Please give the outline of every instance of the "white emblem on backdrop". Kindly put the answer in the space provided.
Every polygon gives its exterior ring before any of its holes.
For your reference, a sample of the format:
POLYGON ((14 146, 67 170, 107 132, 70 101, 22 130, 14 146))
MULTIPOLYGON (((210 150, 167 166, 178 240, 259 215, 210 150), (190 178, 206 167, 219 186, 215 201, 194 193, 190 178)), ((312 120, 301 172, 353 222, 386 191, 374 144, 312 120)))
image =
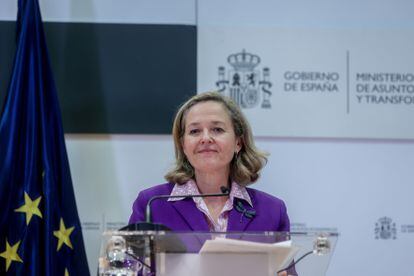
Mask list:
POLYGON ((260 57, 257 55, 249 53, 244 50, 241 52, 229 55, 227 61, 232 68, 227 70, 227 77, 226 74, 226 68, 221 65, 218 69, 219 80, 216 83, 220 93, 230 97, 242 108, 254 108, 260 104, 261 108, 271 108, 270 98, 272 94, 270 90, 273 84, 269 81, 270 73, 270 69, 266 67, 261 71, 257 68, 261 61, 260 57))

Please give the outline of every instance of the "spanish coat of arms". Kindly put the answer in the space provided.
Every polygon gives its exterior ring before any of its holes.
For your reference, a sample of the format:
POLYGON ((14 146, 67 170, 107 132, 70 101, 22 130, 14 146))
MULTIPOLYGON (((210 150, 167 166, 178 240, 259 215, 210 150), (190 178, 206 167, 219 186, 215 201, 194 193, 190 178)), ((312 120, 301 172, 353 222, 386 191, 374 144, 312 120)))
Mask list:
POLYGON ((381 217, 375 225, 375 238, 378 239, 396 239, 396 231, 397 233, 396 227, 396 223, 393 223, 391 218, 387 217, 381 217))
POLYGON ((216 83, 219 92, 230 97, 242 108, 253 108, 260 104, 261 108, 271 108, 270 98, 273 93, 269 90, 273 84, 269 81, 270 73, 270 69, 266 67, 261 71, 257 69, 257 67, 261 61, 259 56, 247 52, 244 50, 241 52, 229 55, 227 61, 232 68, 228 70, 226 76, 226 68, 221 65, 218 69, 219 80, 216 83))

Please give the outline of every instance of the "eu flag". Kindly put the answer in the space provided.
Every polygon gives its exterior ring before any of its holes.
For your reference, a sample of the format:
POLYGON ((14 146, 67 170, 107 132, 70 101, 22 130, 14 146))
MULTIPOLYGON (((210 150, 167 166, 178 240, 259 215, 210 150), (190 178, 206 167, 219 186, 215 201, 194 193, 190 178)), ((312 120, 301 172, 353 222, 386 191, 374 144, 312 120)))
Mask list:
POLYGON ((89 275, 82 235, 71 178, 66 150, 59 106, 45 39, 38 0, 18 0, 17 45, 12 74, 0 122, 0 275, 89 275))

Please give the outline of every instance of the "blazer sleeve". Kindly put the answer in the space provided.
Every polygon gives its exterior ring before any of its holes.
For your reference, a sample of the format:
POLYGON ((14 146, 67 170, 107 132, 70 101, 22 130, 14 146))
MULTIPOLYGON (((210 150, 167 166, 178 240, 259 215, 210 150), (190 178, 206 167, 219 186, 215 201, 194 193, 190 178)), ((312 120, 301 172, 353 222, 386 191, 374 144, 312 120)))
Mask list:
POLYGON ((284 202, 285 201, 281 201, 280 208, 280 220, 279 227, 278 231, 283 232, 290 232, 290 223, 289 218, 287 212, 287 208, 284 202))
POLYGON ((129 224, 145 221, 145 211, 147 203, 149 199, 146 197, 144 192, 140 192, 137 197, 133 204, 132 209, 132 213, 129 219, 129 224))

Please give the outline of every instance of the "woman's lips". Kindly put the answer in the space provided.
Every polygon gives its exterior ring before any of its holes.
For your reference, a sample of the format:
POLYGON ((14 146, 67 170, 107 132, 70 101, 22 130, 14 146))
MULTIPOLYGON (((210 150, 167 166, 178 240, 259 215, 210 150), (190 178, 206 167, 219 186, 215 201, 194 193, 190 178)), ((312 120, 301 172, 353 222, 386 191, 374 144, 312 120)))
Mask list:
POLYGON ((201 149, 203 150, 199 150, 198 153, 204 153, 217 152, 216 150, 212 149, 201 149))

